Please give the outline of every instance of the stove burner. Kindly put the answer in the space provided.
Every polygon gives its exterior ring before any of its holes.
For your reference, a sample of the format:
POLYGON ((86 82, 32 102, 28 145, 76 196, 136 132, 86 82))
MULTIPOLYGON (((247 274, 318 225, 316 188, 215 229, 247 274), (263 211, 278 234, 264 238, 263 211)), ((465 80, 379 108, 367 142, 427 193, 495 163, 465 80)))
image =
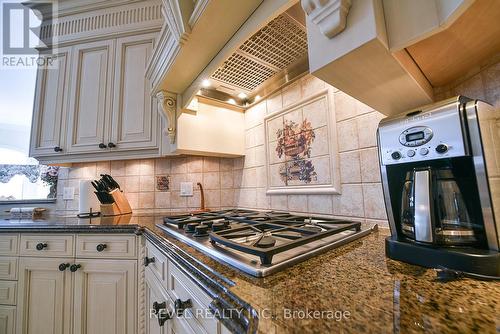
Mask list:
POLYGON ((276 239, 271 236, 263 236, 254 243, 253 246, 261 248, 268 248, 273 247, 276 243, 276 239))
POLYGON ((198 223, 189 223, 185 225, 185 231, 188 233, 193 233, 195 232, 195 228, 199 225, 201 224, 198 223))
POLYGON ((311 232, 317 233, 322 232, 323 229, 321 227, 317 226, 306 225, 306 226, 299 227, 301 228, 299 229, 305 230, 311 232))
POLYGON ((284 238, 289 239, 298 239, 304 236, 303 235, 303 234, 299 232, 291 231, 280 231, 272 233, 275 236, 284 238))
POLYGON ((228 222, 226 221, 222 222, 214 222, 211 227, 214 232, 220 231, 225 229, 229 227, 228 222))
POLYGON ((347 236, 358 235, 364 235, 361 230, 361 223, 335 219, 299 216, 284 212, 258 211, 232 209, 213 212, 168 216, 164 218, 164 224, 178 227, 176 228, 166 228, 186 238, 187 242, 193 241, 194 245, 209 243, 214 250, 222 246, 228 255, 233 251, 239 252, 260 258, 260 265, 268 266, 273 264, 273 257, 278 254, 301 251, 301 246, 309 252, 309 243, 314 247, 320 240, 338 235, 339 240, 347 236), (344 231, 350 231, 343 235, 344 231))
POLYGON ((208 234, 209 226, 205 224, 201 224, 195 227, 195 233, 192 235, 195 237, 203 237, 208 236, 208 234))

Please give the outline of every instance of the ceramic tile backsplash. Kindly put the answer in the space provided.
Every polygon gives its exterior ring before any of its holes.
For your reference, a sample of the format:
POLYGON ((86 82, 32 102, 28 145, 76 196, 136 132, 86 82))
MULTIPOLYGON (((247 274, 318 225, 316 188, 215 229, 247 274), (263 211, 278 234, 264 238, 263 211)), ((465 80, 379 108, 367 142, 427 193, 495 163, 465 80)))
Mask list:
POLYGON ((56 204, 56 210, 58 214, 74 214, 78 210, 79 194, 79 181, 83 179, 95 179, 104 173, 111 174, 121 186, 134 211, 137 212, 154 210, 158 212, 179 211, 185 211, 200 208, 200 195, 196 183, 200 182, 204 185, 206 206, 215 209, 233 206, 235 189, 238 184, 233 181, 241 174, 243 166, 241 159, 230 159, 207 157, 190 156, 188 157, 171 157, 165 158, 73 164, 71 168, 63 168, 58 184, 58 196, 56 204), (180 182, 193 181, 194 191, 194 197, 180 197, 180 182), (75 198, 71 200, 62 200, 63 187, 75 187, 75 198), (163 190, 159 187, 157 177, 163 186, 168 183, 169 189, 163 190))
POLYGON ((442 87, 437 87, 434 89, 435 99, 438 100, 449 98, 458 95, 464 95, 471 98, 483 100, 497 107, 500 107, 500 61, 498 61, 500 55, 498 53, 482 67, 470 72, 472 73, 457 80, 453 83, 442 87))
MULTIPOLYGON (((363 221, 367 220, 385 225, 386 219, 377 157, 376 132, 379 120, 384 116, 339 90, 334 93, 334 107, 337 124, 334 128, 335 133, 332 137, 337 138, 335 145, 339 152, 339 162, 341 189, 341 195, 266 195, 266 174, 264 150, 264 132, 263 123, 264 117, 323 89, 328 85, 309 74, 301 79, 247 110, 245 114, 246 132, 246 155, 240 175, 238 167, 234 173, 235 195, 234 200, 237 207, 248 208, 286 210, 302 213, 323 214, 363 221), (237 180, 242 180, 239 190, 237 180)), ((319 130, 325 122, 324 115, 317 114, 315 119, 319 130)), ((282 180, 273 171, 269 182, 279 185, 282 180)), ((324 145, 320 143, 312 149, 312 157, 315 151, 324 154, 324 145)), ((274 161, 275 167, 279 165, 279 161, 274 161)), ((325 168, 332 168, 327 163, 325 168)))
MULTIPOLYGON (((73 186, 77 192, 79 180, 87 178, 93 179, 102 173, 110 173, 121 185, 135 212, 145 211, 152 212, 193 210, 200 206, 200 194, 195 183, 200 182, 204 185, 206 205, 213 209, 236 206, 244 208, 286 210, 302 213, 325 214, 351 219, 376 221, 383 225, 386 220, 378 166, 375 131, 382 115, 340 91, 335 92, 333 101, 336 120, 335 133, 331 136, 338 141, 332 144, 339 151, 339 160, 341 195, 266 195, 265 140, 263 121, 265 116, 286 106, 299 102, 306 97, 323 90, 327 85, 320 80, 308 75, 265 100, 254 106, 245 113, 246 156, 241 158, 228 159, 209 157, 187 156, 150 159, 75 164, 62 177, 59 184, 61 195, 63 186, 73 186), (193 182, 195 191, 192 197, 180 197, 180 182, 193 182), (158 187, 158 178, 169 186, 168 191, 161 191, 158 187)), ((315 165, 331 168, 326 150, 327 144, 318 142, 312 149, 311 159, 326 159, 324 165, 318 160, 315 165)), ((57 208, 59 213, 74 213, 78 208, 78 191, 72 201, 64 201, 58 197, 57 208)), ((314 114, 314 107, 311 106, 316 130, 320 132, 326 121, 326 114, 314 114)), ((271 178, 271 182, 282 182, 279 178, 271 178)))

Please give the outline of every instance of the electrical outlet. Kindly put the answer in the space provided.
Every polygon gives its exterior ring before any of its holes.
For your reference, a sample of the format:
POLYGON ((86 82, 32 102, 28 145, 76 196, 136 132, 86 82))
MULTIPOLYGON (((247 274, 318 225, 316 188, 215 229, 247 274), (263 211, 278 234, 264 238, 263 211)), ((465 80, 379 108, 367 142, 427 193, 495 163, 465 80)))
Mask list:
POLYGON ((63 200, 72 200, 74 199, 74 195, 75 189, 74 187, 64 187, 63 190, 63 200))
POLYGON ((193 196, 193 182, 181 182, 180 185, 180 196, 186 197, 189 196, 193 196))

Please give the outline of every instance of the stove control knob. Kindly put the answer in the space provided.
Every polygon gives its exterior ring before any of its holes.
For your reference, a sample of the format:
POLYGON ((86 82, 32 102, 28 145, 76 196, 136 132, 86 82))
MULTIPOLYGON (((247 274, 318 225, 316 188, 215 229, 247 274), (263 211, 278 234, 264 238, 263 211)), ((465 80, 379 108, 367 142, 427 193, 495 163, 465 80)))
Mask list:
POLYGON ((394 160, 398 160, 402 157, 400 152, 398 151, 396 151, 392 153, 391 156, 394 160))
POLYGON ((448 145, 444 144, 441 144, 437 145, 435 149, 437 153, 438 153, 442 154, 447 152, 448 150, 448 145))
POLYGON ((416 156, 415 155, 415 151, 413 150, 408 150, 407 152, 407 156, 410 157, 416 156))
POLYGON ((428 149, 424 147, 425 148, 421 148, 419 151, 420 154, 425 156, 426 155, 430 152, 429 151, 428 149))

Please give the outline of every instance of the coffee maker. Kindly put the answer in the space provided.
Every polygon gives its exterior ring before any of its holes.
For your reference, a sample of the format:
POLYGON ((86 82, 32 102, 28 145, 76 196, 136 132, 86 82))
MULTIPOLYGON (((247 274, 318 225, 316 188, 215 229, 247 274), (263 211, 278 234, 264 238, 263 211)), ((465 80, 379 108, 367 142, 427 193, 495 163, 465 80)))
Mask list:
POLYGON ((386 255, 390 258, 428 267, 451 269, 467 273, 498 277, 500 272, 500 111, 481 101, 460 96, 381 120, 377 133, 383 190, 391 236, 386 239, 386 255))

